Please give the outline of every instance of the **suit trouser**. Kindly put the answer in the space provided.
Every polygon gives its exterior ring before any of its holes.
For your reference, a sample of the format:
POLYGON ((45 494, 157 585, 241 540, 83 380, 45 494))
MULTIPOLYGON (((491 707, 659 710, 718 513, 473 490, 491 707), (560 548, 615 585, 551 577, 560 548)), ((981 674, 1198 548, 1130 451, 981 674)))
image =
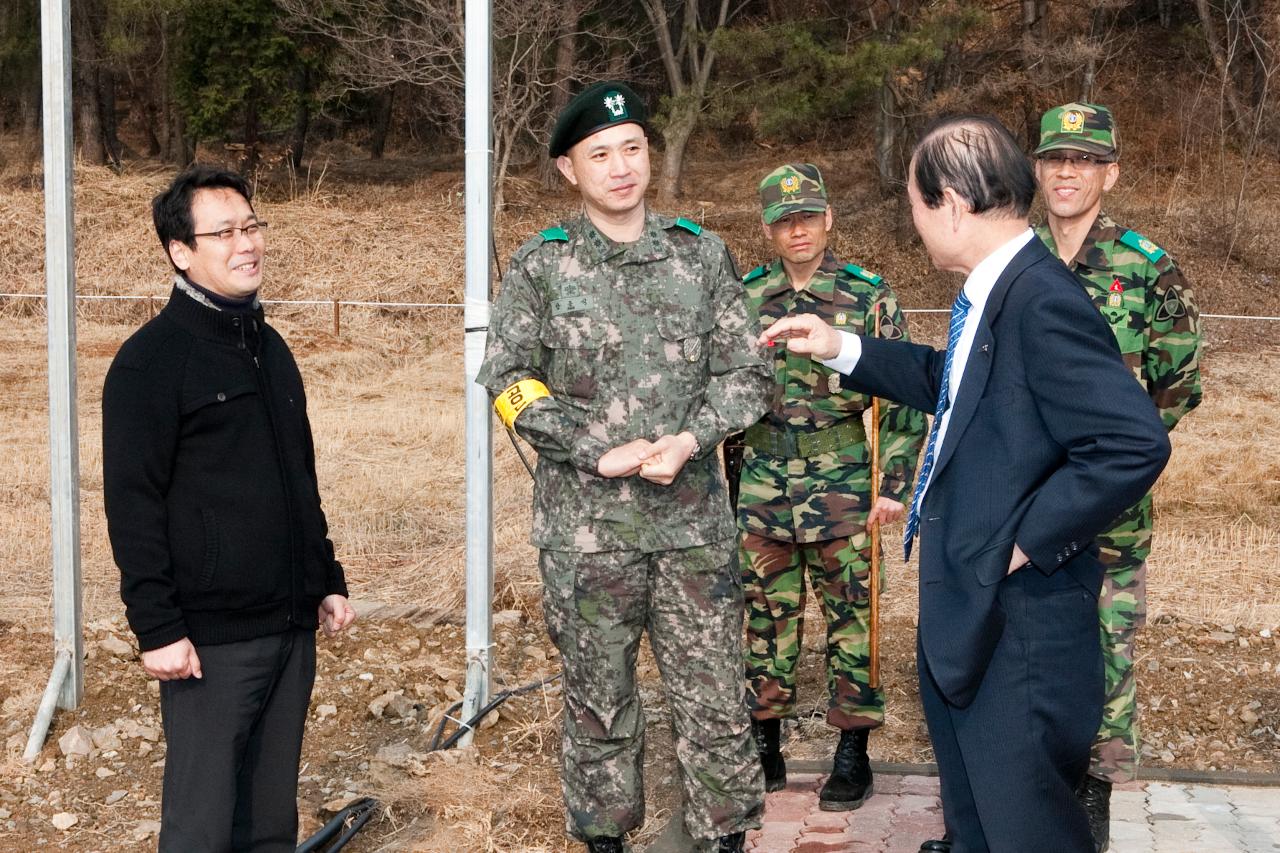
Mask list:
POLYGON ((197 647, 204 676, 160 683, 162 720, 167 746, 163 786, 159 853, 293 853, 297 844, 297 779, 305 721, 315 674, 315 632, 297 629, 246 641, 197 647))
MULTIPOLYGON (((1020 570, 999 583, 998 602, 1007 620, 974 701, 964 709, 948 702, 937 687, 921 644, 917 650, 921 697, 939 770, 945 824, 953 840, 953 853, 1093 853, 1086 815, 1073 793, 1088 767, 1091 744, 1101 717, 1103 678, 1095 597, 1061 569, 1048 578, 1035 568, 1020 570)), ((921 631, 946 631, 946 625, 921 625, 921 631)))
POLYGON ((675 751, 683 783, 685 828, 693 838, 703 840, 759 826, 763 805, 763 772, 751 736, 741 666, 742 591, 733 558, 733 539, 708 545, 654 553, 619 551, 596 553, 540 551, 544 611, 549 633, 561 654, 564 668, 563 791, 567 808, 566 831, 580 839, 622 835, 644 823, 644 798, 642 773, 645 719, 634 671, 642 633, 646 630, 667 695, 675 731, 675 751))

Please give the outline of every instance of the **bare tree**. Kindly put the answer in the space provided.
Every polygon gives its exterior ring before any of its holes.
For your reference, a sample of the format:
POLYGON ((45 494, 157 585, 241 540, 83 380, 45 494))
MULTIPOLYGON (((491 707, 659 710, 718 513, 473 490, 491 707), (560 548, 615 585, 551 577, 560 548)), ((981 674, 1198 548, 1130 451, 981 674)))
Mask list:
MULTIPOLYGON (((290 17, 289 26, 297 31, 330 38, 340 49, 331 70, 352 90, 414 90, 440 127, 455 135, 460 133, 464 111, 465 66, 463 5, 461 0, 279 0, 290 17)), ((505 180, 517 148, 526 140, 544 140, 548 130, 543 119, 549 98, 556 90, 563 68, 555 60, 555 45, 568 27, 576 31, 581 13, 592 0, 575 0, 570 4, 579 14, 570 14, 561 0, 492 0, 492 54, 495 209, 503 206, 505 180)))
POLYGON ((725 27, 731 17, 730 0, 641 0, 641 4, 653 27, 655 38, 670 90, 669 110, 663 133, 665 146, 663 170, 658 185, 659 203, 669 203, 678 195, 683 171, 685 149, 706 104, 707 92, 716 55, 713 36, 725 27))
MULTIPOLYGON (((1238 128, 1246 127, 1247 111, 1242 103, 1231 69, 1231 58, 1219 40, 1214 16, 1207 0, 1193 0, 1211 57, 1220 79, 1220 90, 1224 101, 1230 112, 1231 125, 1238 128)), ((1229 5, 1239 5, 1229 0, 1229 5)))

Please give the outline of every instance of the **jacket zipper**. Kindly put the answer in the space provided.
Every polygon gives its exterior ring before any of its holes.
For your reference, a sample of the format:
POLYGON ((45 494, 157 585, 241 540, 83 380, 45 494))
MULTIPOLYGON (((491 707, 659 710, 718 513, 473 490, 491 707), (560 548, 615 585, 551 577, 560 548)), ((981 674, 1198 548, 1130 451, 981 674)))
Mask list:
MULTIPOLYGON (((270 387, 266 376, 262 369, 258 352, 249 349, 246 342, 244 326, 240 318, 235 318, 234 323, 240 332, 239 348, 247 352, 255 366, 255 380, 270 422, 272 435, 275 444, 276 456, 286 508, 286 516, 289 520, 290 556, 290 611, 286 624, 292 626, 296 623, 297 591, 298 580, 297 575, 299 558, 293 502, 289 486, 288 474, 283 455, 284 451, 270 394, 270 387)), ((257 342, 257 349, 261 348, 261 333, 256 318, 251 318, 257 342)))

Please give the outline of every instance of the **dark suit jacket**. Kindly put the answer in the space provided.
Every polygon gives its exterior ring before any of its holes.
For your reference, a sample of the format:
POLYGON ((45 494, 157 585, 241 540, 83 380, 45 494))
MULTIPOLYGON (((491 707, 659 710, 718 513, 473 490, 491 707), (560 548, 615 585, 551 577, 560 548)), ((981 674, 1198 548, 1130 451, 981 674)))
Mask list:
MULTIPOLYGON (((1122 361, 1111 331, 1066 267, 1034 238, 1016 255, 997 280, 983 313, 920 513, 920 637, 929 667, 944 695, 955 705, 966 706, 973 699, 1005 622, 996 598, 1016 541, 1043 573, 1065 571, 1096 596, 1104 573, 1091 540, 1153 485, 1169 456, 1170 444, 1155 408, 1122 361)), ((864 338, 862 355, 854 371, 843 380, 846 387, 899 401, 926 412, 935 408, 946 352, 915 343, 864 338)))

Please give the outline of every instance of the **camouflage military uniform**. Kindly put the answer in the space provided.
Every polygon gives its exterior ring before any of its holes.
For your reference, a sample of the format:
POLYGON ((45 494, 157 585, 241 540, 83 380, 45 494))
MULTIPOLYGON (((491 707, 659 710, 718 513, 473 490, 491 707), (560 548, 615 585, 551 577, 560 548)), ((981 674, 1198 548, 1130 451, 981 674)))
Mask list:
MULTIPOLYGON (((884 693, 868 684, 870 540, 865 525, 871 505, 871 473, 862 413, 871 403, 866 396, 840 388, 838 374, 806 356, 793 356, 781 345, 775 352, 775 397, 772 411, 747 433, 739 500, 739 528, 744 532, 740 553, 748 611, 746 664, 750 706, 756 719, 795 716, 796 667, 801 646, 805 597, 804 570, 826 616, 827 637, 828 723, 843 730, 874 727, 883 723, 884 693)), ((837 328, 858 334, 867 333, 877 305, 880 310, 879 337, 906 339, 905 321, 891 290, 879 277, 852 265, 841 266, 829 250, 804 290, 794 291, 780 259, 751 272, 744 280, 750 300, 765 324, 795 313, 814 313, 837 328)), ((899 404, 882 401, 880 414, 882 481, 880 495, 907 502, 924 433, 924 415, 899 404)))
MULTIPOLYGON (((1168 430, 1202 401, 1199 368, 1200 333, 1194 294, 1171 258, 1143 236, 1119 226, 1103 212, 1097 219, 1075 257, 1068 263, 1113 329, 1124 360, 1150 394, 1168 430)), ((1152 499, 1150 493, 1121 516, 1111 529, 1097 538, 1106 570, 1100 604, 1106 687, 1103 723, 1093 749, 1090 774, 1116 783, 1134 779, 1137 764, 1136 685, 1133 669, 1135 632, 1146 622, 1146 560, 1150 552, 1152 531, 1152 499)), ((1046 224, 1036 230, 1051 251, 1057 253, 1055 241, 1046 224)))
POLYGON ((759 329, 722 240, 693 224, 648 213, 639 241, 626 245, 610 242, 584 216, 543 232, 515 253, 495 305, 480 382, 496 394, 529 377, 546 384, 551 396, 538 399, 517 415, 515 430, 538 450, 531 540, 539 548, 547 628, 563 657, 565 684, 563 783, 569 833, 581 839, 622 835, 643 822, 642 760, 644 716, 633 677, 641 633, 647 628, 671 704, 684 783, 686 827, 695 838, 706 839, 760 825, 763 780, 750 735, 740 674, 742 596, 732 564, 734 525, 715 451, 724 434, 755 422, 765 407, 771 376, 754 343, 759 329), (637 438, 651 439, 688 430, 700 445, 671 486, 662 486, 637 477, 597 477, 597 461, 607 450, 637 438))

